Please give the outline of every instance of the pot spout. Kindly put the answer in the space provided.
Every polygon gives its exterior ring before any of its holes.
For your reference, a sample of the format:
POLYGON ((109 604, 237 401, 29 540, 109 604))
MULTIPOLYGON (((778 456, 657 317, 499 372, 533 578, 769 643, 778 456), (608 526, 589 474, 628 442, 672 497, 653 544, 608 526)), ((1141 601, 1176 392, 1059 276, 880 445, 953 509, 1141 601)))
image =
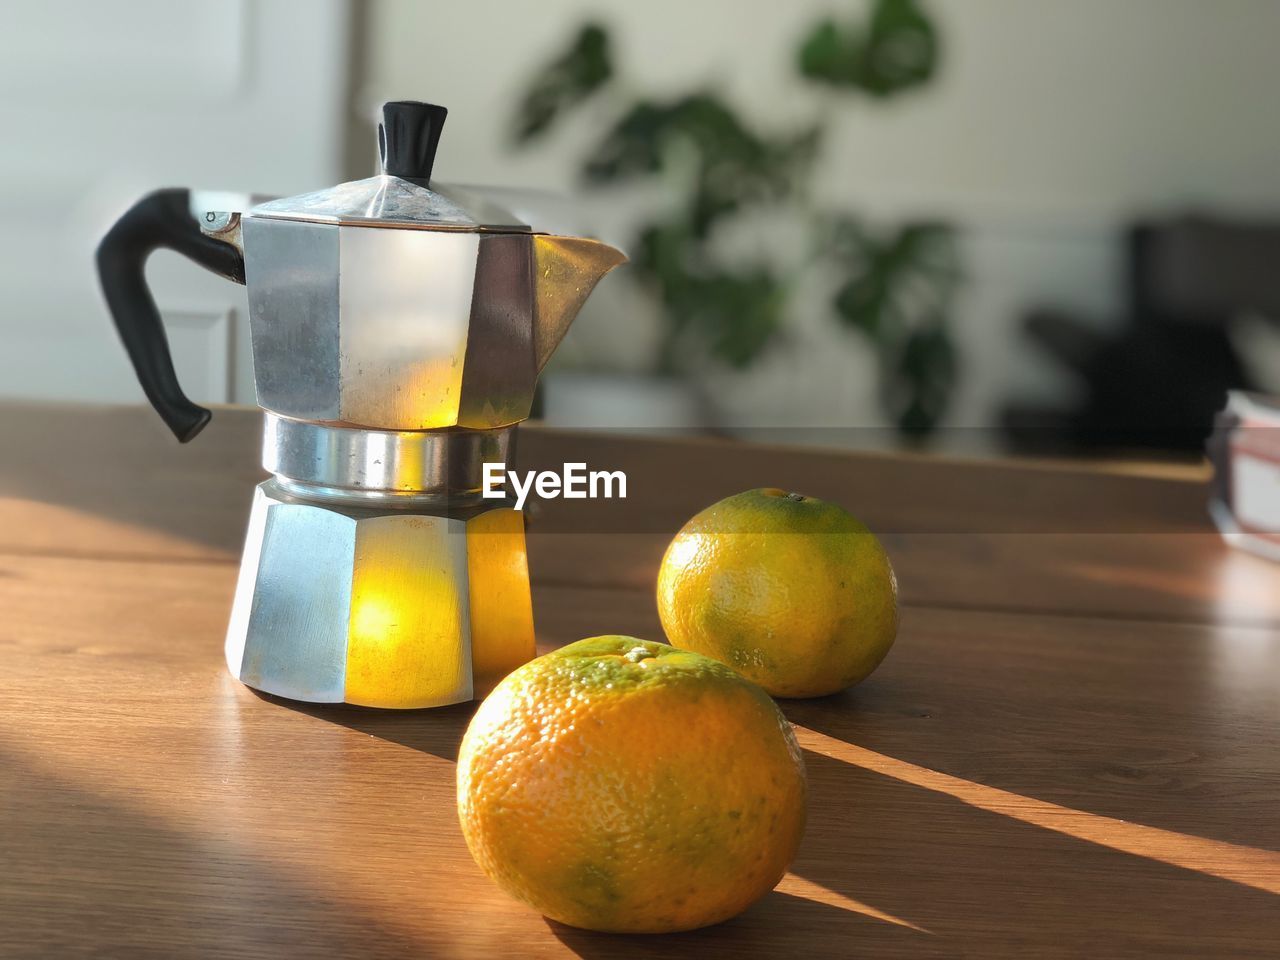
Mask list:
POLYGON ((534 253, 534 282, 536 309, 534 328, 534 342, 537 372, 542 370, 598 281, 613 268, 627 261, 627 257, 619 250, 603 242, 583 238, 538 234, 533 237, 534 253))

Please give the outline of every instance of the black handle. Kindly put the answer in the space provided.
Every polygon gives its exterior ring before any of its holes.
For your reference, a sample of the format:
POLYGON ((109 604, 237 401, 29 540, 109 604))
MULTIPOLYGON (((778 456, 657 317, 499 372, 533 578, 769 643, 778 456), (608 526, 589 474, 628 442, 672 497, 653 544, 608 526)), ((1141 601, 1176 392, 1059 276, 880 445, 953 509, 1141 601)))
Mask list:
POLYGON ((175 188, 156 191, 142 198, 117 221, 99 243, 96 255, 100 283, 113 320, 147 398, 177 438, 184 443, 195 437, 209 421, 211 412, 187 399, 178 382, 162 320, 145 279, 145 263, 152 252, 161 247, 172 249, 209 270, 241 284, 245 282, 243 257, 237 248, 204 234, 189 210, 190 190, 175 188))
POLYGON ((447 116, 447 109, 441 106, 414 101, 391 101, 383 104, 383 119, 379 126, 379 144, 383 173, 428 186, 443 125, 447 116))

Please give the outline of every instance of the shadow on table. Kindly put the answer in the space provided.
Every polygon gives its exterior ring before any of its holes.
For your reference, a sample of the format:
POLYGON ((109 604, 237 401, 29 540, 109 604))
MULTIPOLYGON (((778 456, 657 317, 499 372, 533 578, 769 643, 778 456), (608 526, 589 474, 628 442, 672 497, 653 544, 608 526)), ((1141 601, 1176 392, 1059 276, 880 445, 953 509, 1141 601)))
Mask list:
MULTIPOLYGON (((0 406, 0 447, 13 453, 0 467, 0 495, 50 505, 179 538, 192 546, 192 554, 230 561, 240 557, 254 485, 267 476, 260 466, 261 416, 255 409, 219 409, 202 435, 190 445, 178 444, 149 407, 25 405, 15 402, 0 406)), ((65 548, 80 548, 81 530, 72 523, 61 530, 65 548)))
POLYGON ((811 789, 809 829, 792 872, 829 890, 921 927, 968 956, 1272 956, 1280 931, 1280 899, 1270 893, 1058 833, 972 806, 956 798, 809 750, 804 751, 811 789))
POLYGON ((894 956, 926 958, 955 955, 940 942, 931 940, 926 934, 834 906, 775 891, 741 915, 718 925, 684 933, 653 935, 607 934, 581 930, 546 920, 553 934, 578 956, 588 959, 630 960, 634 958, 709 957, 847 957, 855 953, 871 956, 884 952, 894 956))
POLYGON ((254 694, 267 702, 392 743, 456 763, 459 745, 472 716, 479 705, 477 701, 419 710, 382 710, 345 704, 314 704, 298 702, 254 690, 254 694))
POLYGON ((282 956, 388 958, 438 955, 449 946, 408 937, 374 922, 352 903, 334 902, 300 886, 273 865, 247 852, 241 838, 191 835, 30 768, 22 760, 0 753, 0 808, 6 828, 0 830, 0 955, 19 957, 128 957, 133 958, 282 956))
POLYGON ((1268 732, 1280 725, 1280 700, 1273 695, 1280 670, 1280 646, 1275 632, 1256 628, 1038 617, 1018 614, 912 608, 904 610, 899 640, 881 668, 863 684, 830 697, 782 702, 792 723, 901 761, 965 780, 1090 814, 1280 854, 1280 824, 1272 785, 1280 775, 1280 757, 1268 732))

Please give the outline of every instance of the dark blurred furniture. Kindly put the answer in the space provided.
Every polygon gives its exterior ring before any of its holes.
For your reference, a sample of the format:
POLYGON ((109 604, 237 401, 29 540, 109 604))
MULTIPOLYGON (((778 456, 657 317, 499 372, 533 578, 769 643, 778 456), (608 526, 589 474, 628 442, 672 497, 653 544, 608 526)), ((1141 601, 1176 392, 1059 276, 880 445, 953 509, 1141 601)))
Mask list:
POLYGON ((1191 216, 1171 221, 1138 224, 1130 232, 1127 245, 1128 317, 1118 329, 1102 331, 1094 324, 1052 309, 1033 310, 1023 322, 1026 333, 1083 381, 1086 396, 1074 406, 1048 407, 1013 401, 1005 410, 1001 421, 1011 446, 1020 451, 1066 453, 1117 450, 1202 451, 1215 412, 1223 407, 1227 389, 1259 389, 1264 385, 1252 382, 1230 335, 1232 324, 1249 315, 1280 319, 1280 224, 1238 223, 1191 216))

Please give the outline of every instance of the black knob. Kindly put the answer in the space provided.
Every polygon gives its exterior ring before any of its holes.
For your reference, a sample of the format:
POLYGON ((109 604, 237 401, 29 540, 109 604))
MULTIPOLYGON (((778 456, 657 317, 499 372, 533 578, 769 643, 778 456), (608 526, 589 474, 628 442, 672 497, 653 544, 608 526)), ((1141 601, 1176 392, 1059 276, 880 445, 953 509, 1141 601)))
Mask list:
POLYGON ((413 101, 391 101, 383 104, 383 119, 379 126, 379 145, 384 173, 413 181, 424 186, 428 185, 443 125, 447 115, 447 109, 437 105, 413 101))

